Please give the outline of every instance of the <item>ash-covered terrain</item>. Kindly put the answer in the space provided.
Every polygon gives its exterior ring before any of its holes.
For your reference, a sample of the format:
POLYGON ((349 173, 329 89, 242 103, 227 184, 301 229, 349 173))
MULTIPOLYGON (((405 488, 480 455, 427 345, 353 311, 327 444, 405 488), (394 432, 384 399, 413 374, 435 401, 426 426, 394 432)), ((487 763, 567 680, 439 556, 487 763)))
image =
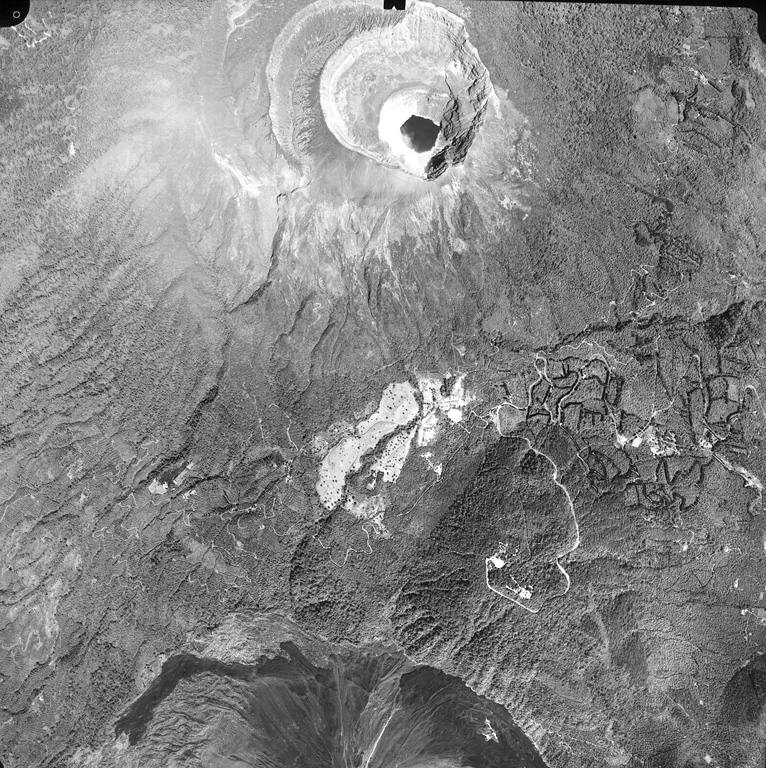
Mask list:
POLYGON ((766 455, 764 254, 766 250, 766 55, 752 11, 734 9, 410 0, 406 11, 385 11, 377 0, 39 2, 25 23, 0 35, 0 486, 0 761, 5 768, 184 766, 343 767, 760 768, 766 758, 766 530, 763 507, 766 455))
POLYGON ((378 647, 362 648, 335 646, 303 632, 280 616, 244 617, 236 615, 227 620, 201 652, 214 652, 214 657, 187 652, 166 659, 159 674, 116 723, 116 732, 127 736, 127 750, 124 740, 113 745, 102 762, 109 765, 161 765, 169 755, 202 758, 203 764, 285 766, 407 765, 474 766, 541 768, 544 764, 533 746, 502 706, 475 694, 462 681, 431 667, 413 665, 402 653, 378 647))

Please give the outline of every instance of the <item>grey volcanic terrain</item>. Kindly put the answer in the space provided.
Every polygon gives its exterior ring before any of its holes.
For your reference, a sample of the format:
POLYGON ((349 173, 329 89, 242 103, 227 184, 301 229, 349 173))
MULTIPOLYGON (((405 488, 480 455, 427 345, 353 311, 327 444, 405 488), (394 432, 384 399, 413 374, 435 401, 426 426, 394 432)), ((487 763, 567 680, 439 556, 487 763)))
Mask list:
MULTIPOLYGON (((354 649, 334 646, 301 633, 276 615, 267 618, 244 620, 238 617, 226 625, 221 637, 226 661, 186 653, 171 657, 163 664, 161 672, 116 723, 116 733, 127 734, 131 765, 162 765, 167 757, 201 750, 205 763, 265 766, 362 766, 419 765, 541 768, 545 765, 530 742, 503 707, 475 694, 460 680, 430 667, 413 665, 402 654, 378 648, 354 649), (283 639, 277 647, 268 645, 278 637, 289 638, 296 634, 307 644, 310 661, 293 639, 283 639), (243 658, 230 645, 233 638, 248 640, 248 650, 243 658), (265 653, 253 661, 253 651, 263 643, 265 653)), ((106 764, 125 764, 116 746, 106 764)))
POLYGON ((5 768, 245 768, 527 768, 760 768, 766 759, 766 587, 764 337, 766 326, 766 54, 751 10, 659 6, 409 0, 406 11, 385 11, 377 0, 102 0, 38 0, 24 24, 0 32, 0 612, 0 761, 5 768))

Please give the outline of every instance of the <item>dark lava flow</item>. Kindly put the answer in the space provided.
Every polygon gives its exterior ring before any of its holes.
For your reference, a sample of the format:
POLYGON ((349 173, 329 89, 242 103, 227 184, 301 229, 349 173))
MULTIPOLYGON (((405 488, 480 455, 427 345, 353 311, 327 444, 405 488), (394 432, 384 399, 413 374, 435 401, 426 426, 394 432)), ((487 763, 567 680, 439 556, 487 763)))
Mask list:
MULTIPOLYGON (((487 768, 546 768, 534 746, 503 707, 473 692, 459 679, 427 666, 417 666, 398 653, 342 648, 315 666, 293 642, 283 642, 278 657, 261 656, 255 664, 225 663, 184 653, 166 660, 159 675, 116 723, 115 732, 126 735, 132 748, 140 749, 143 736, 162 724, 163 711, 184 712, 200 717, 193 704, 198 693, 210 689, 210 674, 219 679, 218 685, 246 688, 247 707, 230 712, 225 705, 206 717, 242 718, 248 733, 239 743, 211 744, 214 748, 237 755, 238 759, 263 768, 379 768, 396 765, 487 768), (158 707, 166 698, 170 707, 158 707)), ((156 754, 156 740, 151 745, 156 754)))
POLYGON ((430 120, 414 114, 399 127, 405 142, 408 146, 416 152, 421 153, 429 152, 435 144, 441 127, 430 120))

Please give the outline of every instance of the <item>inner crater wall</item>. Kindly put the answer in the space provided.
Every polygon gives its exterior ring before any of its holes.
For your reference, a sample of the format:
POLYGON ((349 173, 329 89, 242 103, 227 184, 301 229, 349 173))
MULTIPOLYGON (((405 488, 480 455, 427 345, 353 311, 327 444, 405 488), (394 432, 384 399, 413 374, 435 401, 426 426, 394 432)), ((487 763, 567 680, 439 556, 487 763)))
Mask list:
POLYGON ((393 24, 383 24, 354 34, 330 56, 322 72, 320 84, 320 103, 327 127, 345 148, 362 154, 378 162, 424 178, 436 178, 451 166, 462 161, 483 119, 491 89, 488 73, 474 48, 469 44, 462 20, 454 14, 425 2, 416 2, 393 24), (413 151, 402 140, 399 127, 412 113, 427 117, 442 127, 442 138, 428 157, 413 151))

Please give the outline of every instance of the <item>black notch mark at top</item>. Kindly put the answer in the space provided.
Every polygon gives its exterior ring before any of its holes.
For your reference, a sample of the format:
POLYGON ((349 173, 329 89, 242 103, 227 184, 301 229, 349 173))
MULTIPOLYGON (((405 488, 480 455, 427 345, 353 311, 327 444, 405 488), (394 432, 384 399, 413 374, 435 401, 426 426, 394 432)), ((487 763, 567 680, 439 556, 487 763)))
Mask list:
MULTIPOLYGON (((763 10, 761 3, 752 1, 749 3, 742 3, 739 7, 747 8, 753 11, 757 16, 757 28, 759 36, 762 42, 766 43, 766 11, 763 10)), ((676 7, 680 5, 685 6, 700 6, 699 0, 658 0, 651 5, 667 5, 676 7)), ((390 10, 394 9, 402 11, 406 10, 406 0, 383 0, 383 10, 390 10)), ((574 2, 577 0, 566 0, 565 1, 574 2)), ((721 3, 713 5, 728 5, 721 3)))
POLYGON ((11 27, 22 23, 28 17, 30 10, 30 0, 6 0, 0 4, 0 27, 11 27))

